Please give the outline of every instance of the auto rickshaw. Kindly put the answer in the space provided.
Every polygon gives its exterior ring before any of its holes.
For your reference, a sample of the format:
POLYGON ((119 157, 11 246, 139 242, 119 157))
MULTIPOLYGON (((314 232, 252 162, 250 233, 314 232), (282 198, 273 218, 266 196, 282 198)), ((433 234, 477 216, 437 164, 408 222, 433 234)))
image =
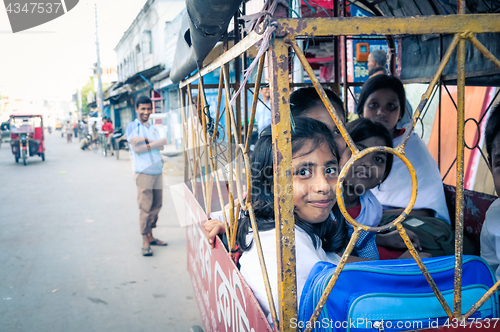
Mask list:
POLYGON ((11 133, 11 145, 12 153, 14 154, 16 163, 22 158, 24 166, 26 166, 28 157, 37 155, 41 157, 43 162, 45 159, 45 148, 44 143, 43 120, 41 115, 28 115, 11 115, 9 120, 11 133))

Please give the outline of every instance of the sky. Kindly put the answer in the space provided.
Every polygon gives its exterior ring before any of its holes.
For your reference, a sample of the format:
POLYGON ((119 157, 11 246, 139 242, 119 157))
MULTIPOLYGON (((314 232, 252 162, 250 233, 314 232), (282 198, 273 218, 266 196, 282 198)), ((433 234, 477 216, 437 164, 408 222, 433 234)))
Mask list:
POLYGON ((97 2, 100 55, 102 66, 116 66, 116 57, 114 49, 147 0, 80 0, 74 8, 58 18, 36 27, 14 34, 11 29, 5 6, 0 2, 0 96, 3 90, 11 96, 37 98, 61 98, 69 100, 79 84, 81 85, 81 77, 89 76, 93 65, 97 60, 95 38, 95 6, 97 2))

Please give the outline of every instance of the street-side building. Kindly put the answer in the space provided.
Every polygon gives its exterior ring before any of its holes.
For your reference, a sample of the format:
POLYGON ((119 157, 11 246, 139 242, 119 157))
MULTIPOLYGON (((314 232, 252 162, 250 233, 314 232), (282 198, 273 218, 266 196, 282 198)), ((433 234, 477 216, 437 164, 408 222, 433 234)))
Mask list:
POLYGON ((115 126, 124 128, 135 119, 134 100, 139 95, 145 95, 156 98, 160 103, 155 102, 155 105, 161 105, 161 99, 159 91, 154 94, 154 87, 150 80, 153 76, 161 73, 165 66, 165 27, 170 22, 181 12, 185 5, 183 0, 148 0, 129 27, 114 49, 117 56, 117 73, 118 79, 105 98, 110 102, 110 114, 115 126))

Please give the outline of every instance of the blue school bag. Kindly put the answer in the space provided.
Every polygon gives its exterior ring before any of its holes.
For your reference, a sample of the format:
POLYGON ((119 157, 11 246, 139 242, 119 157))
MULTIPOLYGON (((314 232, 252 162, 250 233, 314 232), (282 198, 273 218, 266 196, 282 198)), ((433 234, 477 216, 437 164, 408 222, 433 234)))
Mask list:
MULTIPOLYGON (((402 331, 426 328, 431 328, 454 323, 447 316, 415 261, 410 259, 402 260, 371 261, 346 264, 337 281, 312 331, 359 332, 388 331, 402 331)), ((463 256, 463 267, 462 314, 466 313, 495 283, 495 278, 486 262, 478 256, 463 256)), ((322 294, 335 271, 336 265, 326 262, 318 262, 312 269, 304 286, 300 300, 298 326, 304 330, 322 294)), ((422 259, 438 287, 453 312, 454 264, 454 256, 422 259)), ((474 318, 480 320, 499 316, 499 305, 496 293, 470 318, 469 323, 474 318)))

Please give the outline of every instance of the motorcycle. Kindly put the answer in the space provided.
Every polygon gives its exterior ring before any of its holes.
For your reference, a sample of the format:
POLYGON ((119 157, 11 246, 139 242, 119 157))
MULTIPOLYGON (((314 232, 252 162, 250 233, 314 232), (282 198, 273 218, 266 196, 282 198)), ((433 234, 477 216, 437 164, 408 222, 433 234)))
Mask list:
POLYGON ((125 135, 123 133, 122 129, 120 128, 116 130, 114 136, 113 134, 112 140, 117 159, 118 161, 119 157, 119 153, 120 149, 125 149, 123 150, 129 151, 129 145, 125 135))
POLYGON ((47 129, 49 134, 53 133, 52 132, 52 130, 51 126, 47 126, 49 127, 47 129))

